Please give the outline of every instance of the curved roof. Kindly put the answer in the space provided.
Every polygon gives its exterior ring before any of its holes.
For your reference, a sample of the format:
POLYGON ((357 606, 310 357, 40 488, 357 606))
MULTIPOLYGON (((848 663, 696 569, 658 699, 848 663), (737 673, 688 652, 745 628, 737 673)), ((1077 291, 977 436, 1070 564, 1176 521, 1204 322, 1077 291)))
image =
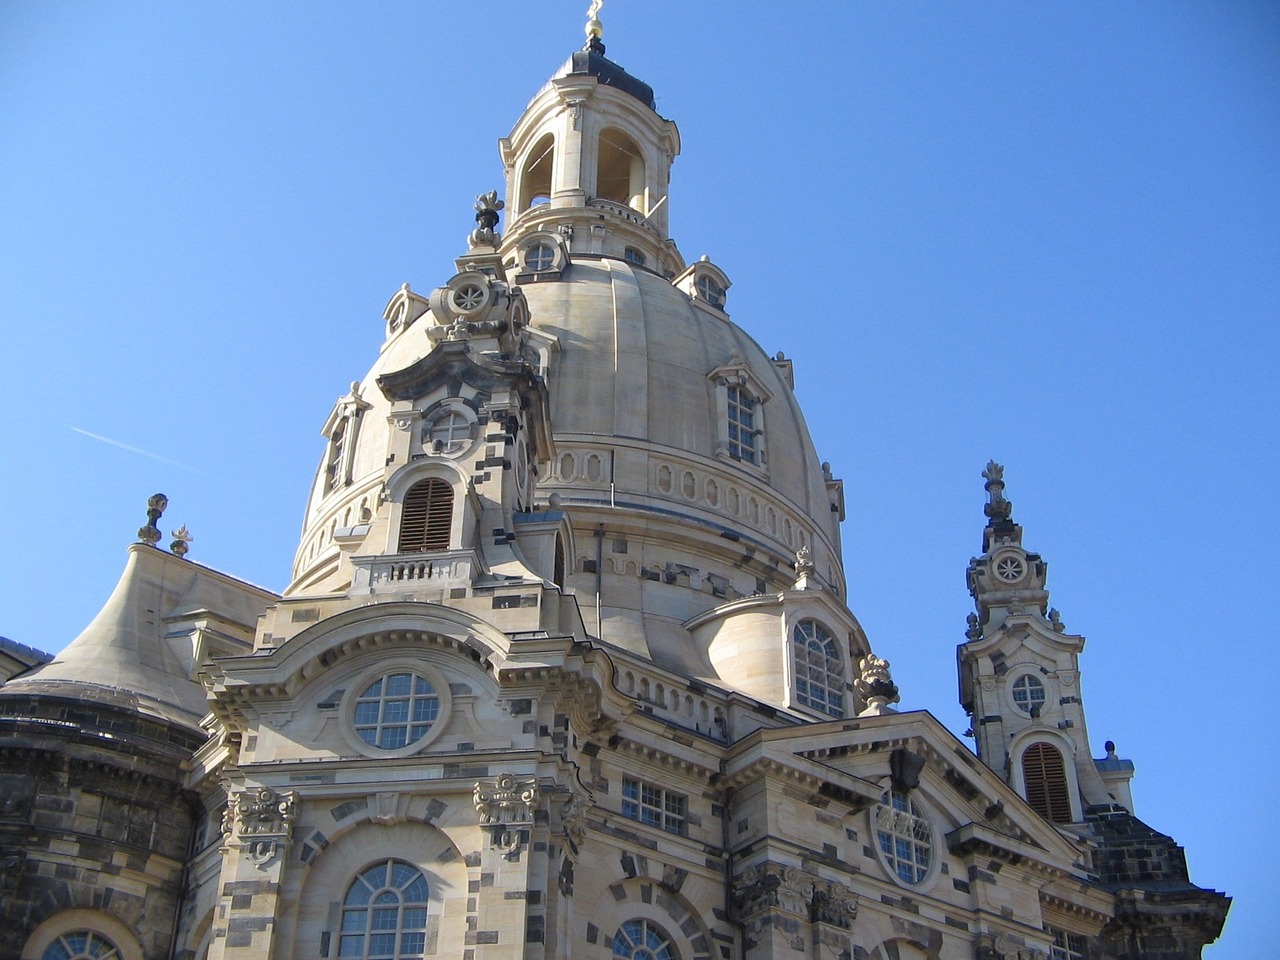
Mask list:
POLYGON ((72 643, 49 661, 0 687, 0 696, 37 694, 97 702, 128 709, 196 730, 207 711, 203 688, 194 678, 193 621, 211 619, 250 630, 268 603, 275 598, 272 594, 149 545, 133 544, 119 582, 101 611, 72 643))

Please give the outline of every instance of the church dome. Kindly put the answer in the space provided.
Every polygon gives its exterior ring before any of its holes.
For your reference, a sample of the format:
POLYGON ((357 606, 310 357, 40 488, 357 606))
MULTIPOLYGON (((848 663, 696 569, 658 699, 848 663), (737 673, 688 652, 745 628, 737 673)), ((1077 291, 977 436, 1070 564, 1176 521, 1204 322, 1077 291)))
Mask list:
POLYGON ((386 306, 387 339, 370 372, 338 400, 323 428, 328 445, 311 494, 289 597, 378 588, 372 556, 448 555, 455 599, 490 578, 551 582, 575 595, 588 633, 675 672, 748 689, 767 700, 786 702, 780 657, 794 624, 791 614, 773 610, 766 642, 760 609, 750 613, 762 666, 743 667, 740 626, 711 615, 724 605, 794 590, 801 581, 827 604, 826 621, 852 654, 867 651, 866 640, 845 606, 839 542, 843 489, 817 455, 795 396, 791 363, 780 354, 771 357, 730 318, 729 277, 707 256, 688 264, 667 232, 670 168, 681 147, 675 124, 656 113, 650 88, 604 57, 595 39, 542 86, 499 149, 507 172, 505 202, 494 193, 477 199, 477 226, 450 277, 426 297, 404 285, 386 306), (506 235, 496 229, 505 205, 506 235))

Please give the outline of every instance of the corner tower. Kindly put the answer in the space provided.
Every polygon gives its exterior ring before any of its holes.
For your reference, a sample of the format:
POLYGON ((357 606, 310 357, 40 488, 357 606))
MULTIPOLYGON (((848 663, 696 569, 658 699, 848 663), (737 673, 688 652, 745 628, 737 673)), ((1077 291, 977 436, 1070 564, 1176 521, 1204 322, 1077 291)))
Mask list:
POLYGON ((988 519, 983 535, 983 554, 968 565, 967 582, 977 610, 968 617, 967 641, 958 648, 961 704, 970 715, 979 757, 1009 783, 1045 818, 1062 824, 1083 822, 1087 807, 1117 803, 1132 810, 1129 786, 1134 764, 1117 758, 1110 748, 1104 761, 1091 758, 1080 686, 1079 655, 1084 647, 1084 637, 1067 633, 1058 612, 1048 606, 1045 560, 1024 548, 1022 527, 1012 520, 1012 503, 1004 497, 1003 467, 992 460, 983 472, 988 499, 984 511, 988 519))

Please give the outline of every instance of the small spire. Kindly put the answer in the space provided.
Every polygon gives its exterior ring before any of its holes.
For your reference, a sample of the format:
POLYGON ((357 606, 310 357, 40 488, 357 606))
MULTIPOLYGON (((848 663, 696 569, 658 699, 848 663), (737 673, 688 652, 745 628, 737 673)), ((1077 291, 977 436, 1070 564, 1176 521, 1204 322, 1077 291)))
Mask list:
POLYGON ((185 523, 176 530, 172 532, 173 540, 170 546, 171 553, 179 557, 185 557, 189 550, 189 545, 194 539, 185 523))
POLYGON ((1011 518, 1012 508, 1012 503, 1004 498, 1003 466, 990 459, 982 475, 986 481, 985 488, 988 494, 988 501, 984 508, 985 515, 993 522, 1007 521, 1011 518))
POLYGON ((587 39, 584 49, 604 55, 605 49, 602 40, 604 29, 598 15, 604 0, 592 0, 587 13, 587 22, 585 28, 587 39))
POLYGON ((162 536, 158 526, 158 522, 168 504, 168 499, 162 492, 149 497, 147 515, 149 522, 138 530, 138 542, 144 543, 154 546, 161 540, 162 536))

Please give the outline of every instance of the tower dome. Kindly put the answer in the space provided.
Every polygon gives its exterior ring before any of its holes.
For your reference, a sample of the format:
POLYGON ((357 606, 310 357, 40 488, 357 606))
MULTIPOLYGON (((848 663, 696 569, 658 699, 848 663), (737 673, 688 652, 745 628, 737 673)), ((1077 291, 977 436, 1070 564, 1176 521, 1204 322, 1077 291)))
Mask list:
POLYGON ((729 317, 729 277, 706 256, 688 264, 668 234, 670 168, 681 147, 675 124, 656 113, 651 89, 608 58, 594 35, 538 92, 499 147, 506 172, 505 203, 494 193, 477 199, 477 224, 451 278, 426 297, 403 285, 386 307, 387 339, 370 372, 339 399, 323 427, 328 446, 312 491, 288 597, 376 588, 372 557, 437 554, 455 564, 451 598, 494 577, 550 582, 574 595, 589 634, 687 677, 708 679, 782 706, 797 703, 785 663, 795 625, 822 607, 823 632, 837 638, 841 713, 853 663, 869 648, 845 605, 839 541, 843 488, 819 459, 793 392, 792 365, 780 354, 772 358, 729 317), (495 230, 505 206, 506 235, 495 230))

